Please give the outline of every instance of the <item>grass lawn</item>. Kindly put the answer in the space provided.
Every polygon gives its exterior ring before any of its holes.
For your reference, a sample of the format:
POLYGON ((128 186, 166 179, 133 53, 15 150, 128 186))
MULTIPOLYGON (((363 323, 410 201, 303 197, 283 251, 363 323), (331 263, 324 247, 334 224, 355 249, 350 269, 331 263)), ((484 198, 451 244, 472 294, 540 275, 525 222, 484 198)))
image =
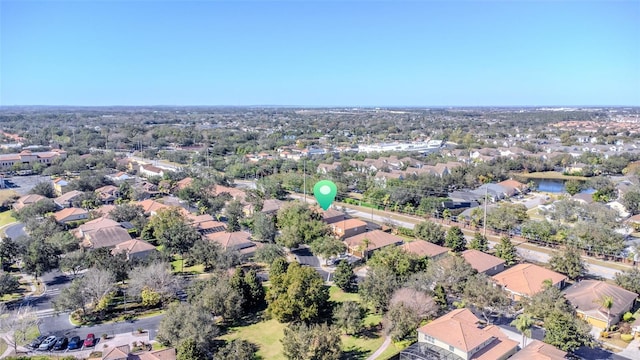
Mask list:
POLYGON ((0 226, 3 226, 14 222, 17 221, 11 214, 11 210, 6 210, 8 211, 1 212, 0 215, 0 226))
POLYGON ((2 354, 7 350, 8 346, 6 342, 2 339, 0 339, 0 354, 2 354))
POLYGON ((243 339, 255 344, 259 347, 258 355, 264 359, 272 359, 276 360, 285 358, 282 352, 282 345, 279 340, 283 337, 283 331, 287 324, 281 324, 276 319, 266 321, 262 321, 251 325, 229 329, 229 333, 220 338, 226 340, 243 339))
POLYGON ((334 285, 329 288, 330 298, 330 300, 335 302, 354 301, 360 302, 360 297, 358 293, 347 293, 342 290, 341 289, 334 285))
POLYGON ((565 175, 559 172, 553 171, 548 171, 546 172, 522 173, 514 173, 514 175, 529 179, 543 179, 566 180, 580 180, 585 181, 589 179, 583 176, 573 176, 565 175))
POLYGON ((175 273, 179 273, 181 272, 195 274, 202 274, 205 272, 204 269, 204 265, 200 264, 195 265, 191 266, 185 266, 183 270, 182 265, 182 257, 180 256, 174 256, 175 260, 171 262, 172 268, 173 268, 175 273))

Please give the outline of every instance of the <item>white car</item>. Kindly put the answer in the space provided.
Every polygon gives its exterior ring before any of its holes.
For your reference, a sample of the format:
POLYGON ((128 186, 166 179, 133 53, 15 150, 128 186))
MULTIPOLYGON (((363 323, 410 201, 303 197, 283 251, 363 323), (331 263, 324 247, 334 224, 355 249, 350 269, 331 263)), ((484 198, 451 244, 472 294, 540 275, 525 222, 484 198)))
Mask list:
POLYGON ((39 345, 38 350, 47 351, 51 349, 55 344, 57 339, 56 336, 49 336, 39 345))

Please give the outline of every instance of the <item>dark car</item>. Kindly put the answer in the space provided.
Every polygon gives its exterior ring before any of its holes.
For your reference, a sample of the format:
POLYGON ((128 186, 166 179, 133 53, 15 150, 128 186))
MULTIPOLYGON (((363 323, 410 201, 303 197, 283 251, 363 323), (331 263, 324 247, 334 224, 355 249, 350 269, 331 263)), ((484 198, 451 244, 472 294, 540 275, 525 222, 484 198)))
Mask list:
POLYGON ((56 350, 63 350, 67 348, 68 340, 68 338, 66 337, 59 337, 56 341, 54 346, 53 349, 56 350))
POLYGON ((46 335, 43 335, 39 336, 31 342, 28 346, 29 347, 33 349, 37 349, 40 345, 47 337, 46 335))
POLYGON ((93 347, 95 344, 95 335, 92 333, 89 333, 84 341, 84 347, 93 347))
POLYGON ((83 345, 83 341, 79 336, 75 336, 71 338, 68 343, 68 347, 66 347, 70 350, 73 350, 81 348, 83 345))

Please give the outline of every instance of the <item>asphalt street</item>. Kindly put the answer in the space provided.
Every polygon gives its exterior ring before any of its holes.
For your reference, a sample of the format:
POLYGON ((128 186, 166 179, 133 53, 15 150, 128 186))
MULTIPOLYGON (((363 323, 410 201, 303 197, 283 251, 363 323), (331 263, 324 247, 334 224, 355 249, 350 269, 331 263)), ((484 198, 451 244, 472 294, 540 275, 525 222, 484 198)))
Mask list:
POLYGON ((320 275, 325 281, 329 281, 331 273, 323 269, 317 256, 313 255, 310 249, 306 247, 302 247, 302 248, 294 250, 291 252, 296 258, 299 263, 306 266, 313 267, 320 275))
POLYGON ((26 236, 26 233, 24 229, 24 224, 22 223, 16 223, 5 228, 5 235, 13 240, 15 240, 22 236, 26 236))
POLYGON ((43 318, 39 326, 40 332, 45 335, 52 334, 58 336, 64 336, 71 337, 76 335, 85 338, 87 334, 92 333, 99 337, 103 334, 107 334, 110 336, 123 333, 132 333, 140 329, 149 330, 149 340, 154 340, 160 322, 164 315, 162 315, 130 321, 79 327, 71 324, 69 320, 69 313, 61 313, 59 315, 43 318))

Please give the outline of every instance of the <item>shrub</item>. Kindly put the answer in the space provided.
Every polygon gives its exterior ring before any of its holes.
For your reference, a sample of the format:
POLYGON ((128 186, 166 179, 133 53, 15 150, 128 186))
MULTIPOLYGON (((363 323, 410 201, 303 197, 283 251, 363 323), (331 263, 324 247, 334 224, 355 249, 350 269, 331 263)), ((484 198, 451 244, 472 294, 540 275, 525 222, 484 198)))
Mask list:
POLYGON ((631 342, 633 339, 633 335, 629 334, 621 334, 621 340, 625 341, 626 342, 631 342))
POLYGON ((630 312, 626 312, 623 316, 623 321, 628 322, 630 322, 634 320, 633 314, 630 312))
POLYGON ((619 330, 621 334, 631 334, 632 329, 631 328, 631 324, 627 322, 620 323, 619 330))
POLYGON ((609 338, 609 333, 606 331, 602 331, 600 334, 600 338, 609 338))

